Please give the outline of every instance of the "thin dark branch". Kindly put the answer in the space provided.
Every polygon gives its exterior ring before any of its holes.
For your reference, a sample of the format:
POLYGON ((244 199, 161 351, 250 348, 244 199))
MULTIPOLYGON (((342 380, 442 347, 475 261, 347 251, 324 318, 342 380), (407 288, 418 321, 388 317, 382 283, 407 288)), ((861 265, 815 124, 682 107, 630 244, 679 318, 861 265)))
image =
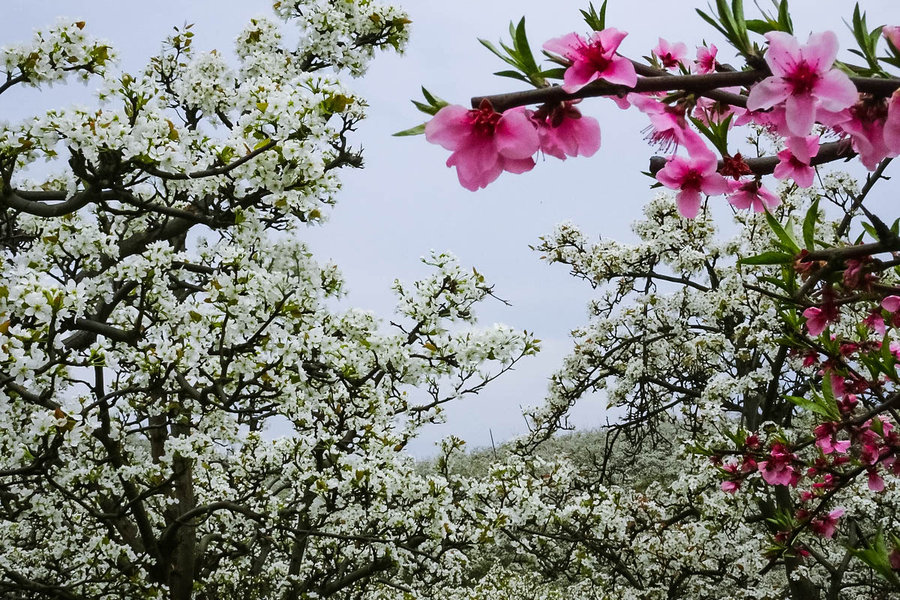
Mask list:
POLYGON ((216 176, 226 174, 276 146, 278 142, 270 139, 270 140, 241 158, 221 167, 217 167, 189 173, 173 173, 160 170, 153 167, 145 167, 144 170, 148 173, 162 179, 171 180, 185 180, 202 178, 216 176))

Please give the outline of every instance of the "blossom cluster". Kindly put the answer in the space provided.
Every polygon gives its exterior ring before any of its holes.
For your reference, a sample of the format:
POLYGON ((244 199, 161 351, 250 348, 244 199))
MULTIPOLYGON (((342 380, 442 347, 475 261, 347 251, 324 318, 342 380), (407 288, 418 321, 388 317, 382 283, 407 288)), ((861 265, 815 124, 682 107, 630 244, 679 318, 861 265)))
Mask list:
MULTIPOLYGON (((755 124, 778 136, 784 149, 778 152, 778 162, 773 171, 775 177, 808 188, 812 183, 821 137, 827 133, 848 141, 868 169, 873 171, 882 159, 900 154, 900 90, 892 95, 859 93, 847 74, 834 66, 839 44, 834 32, 814 33, 803 46, 794 36, 782 31, 768 32, 765 59, 770 75, 751 85, 745 96, 737 96, 741 88, 731 88, 741 102, 715 102, 701 96, 667 99, 662 92, 629 92, 639 83, 634 64, 616 52, 627 33, 607 27, 586 37, 573 33, 544 43, 544 49, 566 66, 561 89, 572 95, 593 82, 605 83, 611 96, 621 108, 635 107, 650 118, 648 139, 663 150, 683 149, 686 155, 670 154, 654 175, 660 184, 677 191, 679 211, 684 217, 695 218, 705 196, 726 194, 730 203, 737 209, 770 210, 780 203, 739 153, 729 155, 723 139, 731 126, 755 124), (710 149, 699 130, 715 145, 710 149)), ((470 111, 458 106, 444 106, 426 126, 426 139, 454 152, 446 164, 456 167, 461 184, 471 191, 486 186, 504 172, 521 173, 535 166, 531 156, 538 151, 557 157, 591 155, 599 148, 599 127, 594 119, 582 116, 567 100, 545 105, 535 112, 519 107, 496 113, 486 98, 478 108, 470 111)), ((696 60, 688 61, 685 43, 671 43, 661 38, 651 53, 659 68, 701 75, 718 71, 717 48, 713 45, 698 47, 696 60)), ((889 40, 894 29, 886 27, 883 35, 889 40)))

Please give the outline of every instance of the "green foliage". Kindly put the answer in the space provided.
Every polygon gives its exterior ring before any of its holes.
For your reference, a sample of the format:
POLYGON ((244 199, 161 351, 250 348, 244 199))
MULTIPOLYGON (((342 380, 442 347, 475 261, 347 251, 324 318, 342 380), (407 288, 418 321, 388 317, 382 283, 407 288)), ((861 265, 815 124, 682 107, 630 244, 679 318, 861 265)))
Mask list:
POLYGON ((513 69, 494 72, 497 76, 515 79, 537 87, 545 87, 549 85, 546 79, 561 77, 561 73, 558 69, 542 70, 537 64, 528 41, 525 26, 525 19, 523 16, 516 26, 510 21, 509 32, 512 41, 510 45, 501 41, 499 49, 488 40, 479 39, 479 42, 493 54, 514 68, 513 69))

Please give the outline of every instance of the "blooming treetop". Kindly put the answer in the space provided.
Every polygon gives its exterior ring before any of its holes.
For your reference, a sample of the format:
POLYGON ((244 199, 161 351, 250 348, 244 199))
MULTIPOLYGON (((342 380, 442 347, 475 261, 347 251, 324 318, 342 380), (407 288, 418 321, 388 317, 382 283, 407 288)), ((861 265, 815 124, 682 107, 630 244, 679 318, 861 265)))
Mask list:
MULTIPOLYGON (((740 71, 724 64, 720 47, 704 44, 691 64, 684 47, 661 38, 646 64, 618 54, 627 42, 619 29, 606 27, 606 7, 581 11, 592 33, 566 35, 545 46, 558 69, 537 66, 524 37, 524 22, 510 29, 515 41, 496 53, 519 71, 499 73, 535 85, 533 90, 473 98, 473 106, 490 107, 499 115, 533 105, 542 114, 563 103, 595 96, 612 97, 622 110, 634 106, 651 118, 648 139, 668 154, 651 159, 649 173, 658 183, 675 191, 678 215, 696 220, 678 225, 653 202, 648 227, 660 229, 653 241, 630 253, 614 252, 609 243, 590 244, 566 226, 539 248, 553 261, 563 262, 592 284, 615 283, 590 309, 597 322, 577 333, 576 348, 554 383, 547 406, 534 412, 534 434, 521 444, 525 451, 564 422, 567 408, 588 390, 606 388, 610 404, 628 407, 628 419, 610 430, 653 441, 656 421, 668 418, 686 430, 687 457, 707 457, 721 477, 716 485, 687 476, 679 481, 689 500, 683 512, 660 515, 663 529, 704 515, 695 505, 708 500, 711 488, 734 498, 731 526, 747 531, 764 522, 749 538, 767 541, 760 577, 778 568, 785 575, 778 592, 753 583, 760 597, 842 597, 860 589, 860 597, 878 597, 900 589, 900 537, 887 538, 884 531, 897 531, 895 484, 884 476, 899 473, 897 362, 900 355, 894 297, 900 295, 895 270, 900 243, 898 225, 875 215, 865 201, 899 151, 900 89, 897 25, 870 29, 858 5, 850 21, 860 66, 840 57, 834 32, 813 33, 804 43, 796 38, 786 1, 777 2, 777 13, 746 19, 741 1, 717 0, 712 13, 697 11, 730 45, 744 65, 740 71), (724 194, 736 210, 752 209, 752 216, 738 216, 745 235, 760 243, 741 250, 737 243, 715 253, 710 246, 684 243, 690 231, 708 227, 703 196, 724 194), (862 186, 822 182, 822 164, 856 157, 871 172, 862 186), (697 298, 732 283, 729 298, 707 304, 697 298), (718 269, 736 252, 736 279, 728 280, 718 269), (674 285, 684 291, 667 304, 656 287, 674 285), (738 130, 752 138, 751 146, 730 147, 738 130), (635 83, 621 82, 626 59, 635 71, 635 83), (748 496, 760 516, 739 510, 748 496), (626 303, 630 293, 638 294, 636 307, 626 303), (765 182, 771 173, 783 183, 765 182)), ((624 550, 599 543, 610 531, 586 530, 585 522, 563 520, 579 511, 569 504, 550 517, 531 520, 525 529, 537 540, 566 540, 574 556, 583 556, 609 580, 629 588, 609 593, 617 597, 655 597, 646 577, 623 558, 624 550), (555 519, 566 523, 558 529, 538 527, 555 519)), ((703 597, 679 587, 721 568, 710 562, 650 581, 669 581, 668 596, 703 597)), ((601 476, 572 484, 585 493, 572 503, 601 503, 602 493, 589 485, 601 476)), ((634 531, 646 516, 634 505, 627 511, 634 531)), ((429 102, 426 112, 445 110, 442 103, 429 102)), ((694 553, 697 546, 689 543, 680 556, 694 553)), ((548 489, 548 498, 565 495, 548 489)))
POLYGON ((63 23, 37 34, 30 43, 2 48, 1 103, 12 89, 80 76, 100 85, 100 107, 62 107, 20 122, 0 123, 0 596, 7 598, 267 598, 378 597, 401 586, 412 597, 427 597, 438 582, 455 583, 466 563, 464 552, 483 532, 464 498, 476 495, 467 481, 420 473, 403 448, 424 423, 439 421, 444 404, 475 392, 537 348, 530 336, 501 325, 476 328, 474 307, 492 293, 484 277, 441 252, 424 259, 431 272, 414 284, 396 283, 397 314, 389 328, 368 311, 331 309, 344 284, 335 265, 318 263, 300 238, 306 224, 320 223, 335 200, 340 169, 362 164, 351 135, 364 114, 364 102, 343 84, 347 75, 361 75, 377 49, 404 47, 409 21, 400 9, 371 2, 274 2, 275 18, 255 18, 236 37, 234 65, 219 52, 195 53, 189 26, 176 31, 141 73, 119 72, 109 45, 89 38, 86 23, 63 23), (41 177, 29 166, 49 159, 51 174, 41 177), (275 438, 272 424, 291 434, 275 438))

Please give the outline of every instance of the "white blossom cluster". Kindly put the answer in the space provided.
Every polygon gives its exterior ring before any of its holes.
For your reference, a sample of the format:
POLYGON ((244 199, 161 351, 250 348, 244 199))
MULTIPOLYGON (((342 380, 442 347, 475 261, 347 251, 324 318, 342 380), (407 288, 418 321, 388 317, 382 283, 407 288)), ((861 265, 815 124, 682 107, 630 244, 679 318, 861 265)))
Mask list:
POLYGON ((430 598, 433 585, 461 586, 471 550, 483 532, 470 480, 446 474, 422 474, 403 449, 424 423, 440 420, 444 403, 475 394, 538 347, 529 334, 501 325, 477 327, 474 306, 492 295, 483 275, 438 252, 425 259, 433 274, 418 282, 397 284, 398 313, 389 324, 367 311, 329 309, 344 284, 335 265, 317 263, 302 240, 305 224, 322 222, 339 186, 338 171, 362 164, 349 139, 366 106, 343 81, 361 73, 378 48, 403 49, 408 21, 402 11, 365 0, 332 2, 275 2, 277 20, 256 19, 236 38, 238 64, 229 64, 219 52, 196 54, 189 26, 174 33, 142 73, 121 73, 107 67, 113 51, 83 34, 85 23, 62 24, 37 35, 33 44, 3 50, 10 85, 60 81, 67 73, 103 77, 98 106, 60 108, 24 122, 0 124, 0 166, 5 184, 0 199, 0 596, 86 598, 263 598, 380 597, 403 590, 407 597, 430 598), (46 157, 57 173, 39 178, 28 166, 46 157), (284 26, 300 32, 295 47, 285 46, 284 26))
MULTIPOLYGON (((514 445, 509 457, 493 466, 481 493, 488 505, 485 535, 499 547, 500 560, 484 560, 519 586, 537 572, 547 578, 540 594, 561 594, 577 598, 801 598, 812 589, 832 597, 864 599, 888 589, 840 542, 806 532, 801 539, 809 554, 769 561, 776 520, 802 506, 800 496, 814 480, 780 491, 765 483, 754 467, 733 495, 722 490, 722 463, 710 459, 716 448, 742 455, 736 432, 757 432, 763 444, 771 436, 799 446, 807 456, 818 452, 809 435, 815 424, 812 413, 795 410, 784 394, 803 395, 816 384, 816 372, 783 347, 784 323, 772 282, 784 276, 781 265, 745 265, 737 261, 771 250, 777 238, 762 214, 736 213, 730 239, 721 240, 708 213, 691 220, 680 218, 671 198, 662 194, 647 204, 644 218, 633 225, 640 242, 628 245, 608 240, 591 241, 571 223, 561 224, 538 248, 547 261, 563 263, 599 291, 590 308, 590 322, 573 332, 574 349, 552 380, 548 402, 530 412, 534 431, 514 445), (566 423, 569 408, 592 392, 600 392, 617 420, 580 459, 551 449, 542 457, 532 454, 536 445, 566 423)), ((845 209, 854 198, 855 182, 843 174, 826 175, 823 186, 806 191, 783 186, 777 218, 797 235, 813 200, 821 203, 814 217, 817 238, 825 244, 841 243, 835 221, 827 219, 826 202, 845 209)), ((869 491, 864 479, 827 500, 847 511, 840 535, 873 535, 898 528, 895 480, 880 495, 869 491)), ((846 315, 838 329, 853 331, 865 314, 846 315)))

